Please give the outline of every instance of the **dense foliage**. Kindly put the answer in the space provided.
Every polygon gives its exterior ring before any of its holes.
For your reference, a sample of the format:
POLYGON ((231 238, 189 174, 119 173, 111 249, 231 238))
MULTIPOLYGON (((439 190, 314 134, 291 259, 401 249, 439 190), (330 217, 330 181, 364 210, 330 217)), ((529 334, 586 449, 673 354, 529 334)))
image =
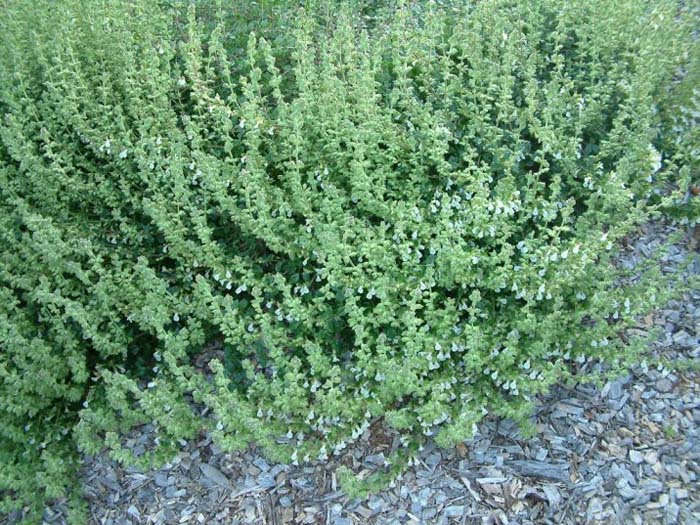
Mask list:
MULTIPOLYGON (((662 114, 662 131, 660 136, 662 149, 668 154, 668 168, 678 175, 673 181, 675 186, 683 190, 676 201, 671 203, 666 209, 667 214, 680 218, 680 222, 694 225, 700 229, 700 190, 700 52, 698 52, 698 42, 700 27, 695 27, 695 43, 686 50, 687 61, 660 101, 660 110, 662 114)), ((689 8, 695 19, 700 21, 700 4, 696 2, 689 8)))
POLYGON ((307 2, 304 8, 269 6, 248 19, 221 6, 204 8, 146 0, 108 0, 41 2, 10 0, 0 16, 0 109, 0 441, 0 510, 63 496, 79 450, 92 454, 106 445, 116 459, 133 460, 121 445, 125 433, 148 421, 157 425, 160 447, 145 462, 169 456, 183 439, 209 429, 221 447, 234 450, 254 441, 276 459, 303 462, 339 453, 378 418, 402 434, 406 453, 426 435, 447 447, 468 438, 486 413, 512 418, 526 427, 534 395, 567 378, 585 376, 598 361, 619 369, 637 357, 644 345, 620 335, 669 291, 652 267, 630 280, 612 266, 616 242, 671 200, 678 170, 689 161, 687 135, 662 126, 659 104, 691 45, 691 26, 674 0, 537 0, 460 2, 366 2, 334 11, 325 2, 307 2), (210 371, 195 365, 204 348, 221 350, 210 371), (674 143, 676 163, 666 164, 662 145, 674 143))

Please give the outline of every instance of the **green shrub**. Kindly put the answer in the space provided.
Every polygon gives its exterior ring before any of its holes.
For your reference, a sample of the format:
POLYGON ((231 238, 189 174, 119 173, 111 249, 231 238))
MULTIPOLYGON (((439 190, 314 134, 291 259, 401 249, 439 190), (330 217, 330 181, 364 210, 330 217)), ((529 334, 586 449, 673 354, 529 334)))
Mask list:
MULTIPOLYGON (((670 182, 681 191, 679 196, 665 210, 667 214, 678 219, 682 222, 695 225, 700 223, 700 196, 696 195, 700 183, 700 36, 696 23, 694 39, 684 50, 687 62, 672 83, 668 87, 660 101, 660 108, 662 119, 661 145, 667 156, 666 163, 670 172, 678 174, 670 182)), ((685 7, 689 19, 700 20, 700 2, 690 2, 685 7)))
POLYGON ((116 0, 8 1, 0 21, 5 44, 0 51, 0 106, 4 115, 0 136, 0 486, 5 510, 28 503, 38 513, 43 501, 63 495, 80 451, 94 454, 106 445, 115 459, 134 460, 122 446, 124 433, 148 421, 157 426, 160 448, 137 461, 144 465, 172 455, 180 440, 207 428, 228 451, 256 442, 276 460, 318 460, 344 449, 377 417, 400 432, 408 450, 429 434, 445 447, 468 438, 485 413, 512 418, 526 427, 534 395, 563 379, 588 377, 587 362, 604 362, 616 369, 636 360, 644 342, 623 340, 622 330, 664 297, 668 287, 651 265, 641 278, 629 279, 612 267, 616 243, 665 203, 652 200, 669 175, 658 168, 660 119, 656 101, 681 61, 690 34, 673 27, 678 14, 675 1, 565 0, 462 2, 363 3, 363 18, 348 8, 334 13, 325 2, 309 2, 305 9, 275 7, 253 21, 263 38, 225 9, 200 10, 177 3, 116 0), (211 363, 212 379, 194 364, 204 346, 218 343, 225 358, 211 363), (195 406, 207 405, 212 417, 202 418, 195 406))

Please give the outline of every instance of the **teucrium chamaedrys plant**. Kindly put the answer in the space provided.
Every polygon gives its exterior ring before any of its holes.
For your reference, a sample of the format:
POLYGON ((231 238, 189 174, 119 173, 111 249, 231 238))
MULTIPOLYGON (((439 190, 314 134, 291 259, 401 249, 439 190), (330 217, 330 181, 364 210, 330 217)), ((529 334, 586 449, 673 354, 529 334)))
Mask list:
MULTIPOLYGON (((666 156, 665 161, 677 176, 670 181, 681 190, 677 200, 666 210, 669 215, 677 218, 682 222, 698 228, 700 217, 700 198, 697 194, 697 190, 700 186, 700 88, 700 28, 695 24, 694 37, 684 50, 687 62, 673 81, 666 89, 660 102, 663 123, 661 137, 666 156)), ((697 21, 700 17, 700 2, 689 2, 685 7, 691 17, 697 21)))
POLYGON ((3 507, 60 496, 76 459, 75 443, 90 454, 107 444, 116 459, 133 460, 122 442, 125 431, 152 422, 162 446, 142 463, 173 453, 180 440, 207 428, 225 450, 256 442, 274 458, 299 462, 339 453, 379 417, 400 433, 407 448, 429 435, 446 447, 466 439, 487 412, 527 425, 534 395, 599 360, 619 369, 635 359, 644 346, 621 338, 621 332, 668 292, 653 270, 625 287, 610 262, 616 243, 664 203, 648 200, 669 174, 659 167, 657 95, 681 62, 688 31, 678 31, 676 2, 527 0, 466 3, 388 2, 370 18, 354 17, 352 7, 333 12, 323 1, 269 15, 262 36, 233 31, 226 5, 205 12, 177 3, 113 0, 10 3, 0 24, 6 43, 0 53, 0 105, 4 114, 0 139, 0 346, 0 452, 3 507), (213 341, 223 344, 225 359, 212 362, 210 378, 193 365, 194 357, 213 341), (213 417, 201 418, 194 406, 206 405, 213 417))

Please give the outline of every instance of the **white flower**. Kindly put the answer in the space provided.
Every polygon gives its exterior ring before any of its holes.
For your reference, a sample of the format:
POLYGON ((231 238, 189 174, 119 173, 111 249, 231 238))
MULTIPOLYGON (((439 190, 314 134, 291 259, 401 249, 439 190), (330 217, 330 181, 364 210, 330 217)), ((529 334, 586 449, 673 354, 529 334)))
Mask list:
POLYGON ((122 159, 126 159, 128 154, 128 152, 126 148, 119 153, 119 158, 122 159))
MULTIPOLYGON (((658 152, 654 146, 650 144, 649 147, 650 156, 650 160, 652 165, 652 174, 657 173, 661 169, 662 165, 662 156, 660 152, 658 152)), ((651 176, 648 178, 651 179, 651 176)))

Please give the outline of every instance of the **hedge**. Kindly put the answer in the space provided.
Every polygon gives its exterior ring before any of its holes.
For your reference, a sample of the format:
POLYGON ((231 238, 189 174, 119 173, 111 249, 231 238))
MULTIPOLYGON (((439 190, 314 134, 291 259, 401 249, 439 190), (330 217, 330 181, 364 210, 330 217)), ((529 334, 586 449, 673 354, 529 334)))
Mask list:
POLYGON ((339 454, 379 419, 400 434, 403 447, 390 459, 398 470, 427 436, 446 448, 469 438, 485 415, 514 419, 528 432, 535 396, 562 381, 596 379, 601 364, 614 373, 645 357, 645 341, 625 338, 624 331, 674 290, 653 263, 629 276, 613 263, 619 241, 670 204, 682 202, 682 183, 692 178, 691 132, 670 124, 693 99, 673 82, 696 48, 690 7, 668 0, 494 0, 475 2, 274 3, 245 14, 226 5, 140 0, 66 0, 47 2, 11 0, 2 8, 0 60, 0 358, 0 510, 23 508, 27 521, 37 520, 46 501, 69 495, 79 516, 79 492, 73 483, 81 456, 107 449, 113 458, 145 466, 172 457, 183 440, 207 430, 223 450, 236 450, 255 443, 273 459, 301 463, 339 454), (136 459, 124 445, 125 436, 147 422, 156 426, 158 448, 136 459), (219 358, 202 368, 197 357, 206 349, 217 349, 219 358))

